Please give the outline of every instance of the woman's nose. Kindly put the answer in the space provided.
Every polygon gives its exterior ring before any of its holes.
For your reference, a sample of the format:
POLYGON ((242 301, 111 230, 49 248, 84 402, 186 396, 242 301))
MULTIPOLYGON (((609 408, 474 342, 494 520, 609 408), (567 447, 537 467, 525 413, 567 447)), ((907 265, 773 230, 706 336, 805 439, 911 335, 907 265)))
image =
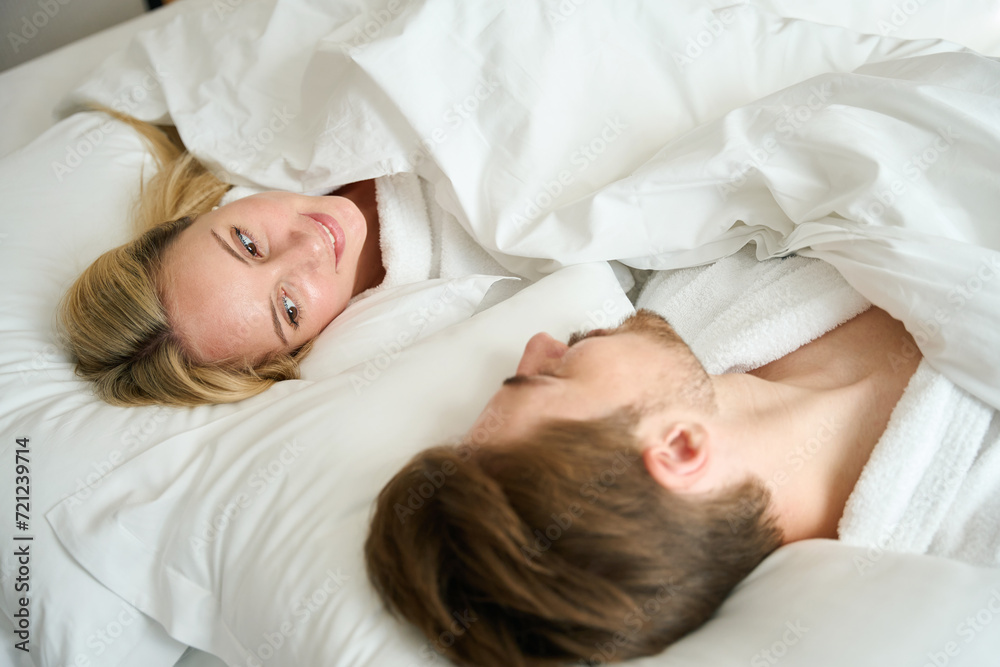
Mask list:
POLYGON ((552 371, 559 365, 568 347, 565 343, 558 341, 546 333, 538 333, 529 340, 516 371, 518 375, 535 375, 552 371))
POLYGON ((318 236, 313 229, 306 227, 289 229, 280 243, 276 243, 272 256, 272 260, 279 260, 283 263, 289 264, 289 268, 293 268, 302 271, 311 271, 328 259, 329 252, 324 244, 324 239, 318 236))

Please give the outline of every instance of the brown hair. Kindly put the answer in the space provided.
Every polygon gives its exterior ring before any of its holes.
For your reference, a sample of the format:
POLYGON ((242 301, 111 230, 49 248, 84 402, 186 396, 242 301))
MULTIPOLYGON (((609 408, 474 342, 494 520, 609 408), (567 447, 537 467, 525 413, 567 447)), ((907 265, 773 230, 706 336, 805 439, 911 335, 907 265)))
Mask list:
POLYGON ((138 237, 130 242, 106 252, 91 264, 69 289, 59 308, 63 339, 76 361, 76 374, 94 382, 95 393, 107 402, 124 406, 159 404, 183 406, 236 401, 255 395, 278 381, 298 377, 298 362, 309 350, 311 343, 290 354, 277 354, 255 362, 239 359, 210 364, 195 364, 172 331, 158 291, 157 280, 164 252, 193 219, 216 205, 230 186, 217 178, 185 149, 175 128, 151 125, 110 109, 98 108, 137 131, 151 151, 159 170, 145 184, 140 176, 139 195, 133 216, 138 237))
POLYGON ((759 481, 751 480, 708 497, 686 498, 663 489, 646 472, 634 434, 637 414, 628 409, 594 421, 552 421, 518 442, 484 446, 441 446, 419 453, 380 492, 365 549, 369 577, 391 611, 417 625, 440 652, 457 663, 487 667, 563 664, 570 659, 602 664, 657 653, 707 620, 736 585, 783 541, 769 508, 769 493, 759 481))

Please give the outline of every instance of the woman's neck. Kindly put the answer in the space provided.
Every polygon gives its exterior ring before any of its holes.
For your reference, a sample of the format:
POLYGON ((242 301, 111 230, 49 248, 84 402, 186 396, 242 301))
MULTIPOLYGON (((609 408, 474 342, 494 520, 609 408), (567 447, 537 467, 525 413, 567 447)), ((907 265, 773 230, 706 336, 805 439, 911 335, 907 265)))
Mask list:
POLYGON ((384 280, 386 273, 382 259, 379 231, 379 220, 376 196, 376 188, 374 179, 368 179, 343 186, 330 194, 350 199, 360 209, 367 223, 367 235, 359 257, 359 262, 352 295, 356 295, 370 288, 378 285, 384 280))

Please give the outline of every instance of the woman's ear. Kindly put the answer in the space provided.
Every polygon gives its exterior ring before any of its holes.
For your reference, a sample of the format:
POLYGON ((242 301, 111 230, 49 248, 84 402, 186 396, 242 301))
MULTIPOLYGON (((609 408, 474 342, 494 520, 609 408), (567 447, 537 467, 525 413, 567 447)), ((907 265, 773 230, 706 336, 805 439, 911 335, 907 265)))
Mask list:
POLYGON ((645 467, 656 482, 668 490, 681 492, 688 491, 707 474, 710 449, 710 440, 708 432, 702 424, 695 422, 674 422, 644 439, 642 456, 645 467))

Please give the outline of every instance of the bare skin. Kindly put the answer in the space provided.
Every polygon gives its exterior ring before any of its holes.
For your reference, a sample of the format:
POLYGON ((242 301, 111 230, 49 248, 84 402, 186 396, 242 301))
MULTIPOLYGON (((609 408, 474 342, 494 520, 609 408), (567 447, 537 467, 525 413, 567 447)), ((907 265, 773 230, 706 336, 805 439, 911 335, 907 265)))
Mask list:
POLYGON ((637 430, 646 468, 659 484, 678 493, 704 494, 716 491, 755 475, 770 488, 775 514, 788 542, 814 537, 835 538, 846 501, 922 356, 903 325, 878 308, 873 308, 782 358, 745 374, 707 375, 692 363, 694 357, 665 321, 652 314, 641 314, 617 329, 596 331, 567 345, 541 333, 529 340, 516 373, 492 398, 481 420, 500 413, 503 424, 491 428, 497 441, 521 435, 546 418, 586 419, 604 416, 626 406, 641 406, 644 411, 637 430), (689 388, 707 380, 708 388, 692 397, 689 388))

